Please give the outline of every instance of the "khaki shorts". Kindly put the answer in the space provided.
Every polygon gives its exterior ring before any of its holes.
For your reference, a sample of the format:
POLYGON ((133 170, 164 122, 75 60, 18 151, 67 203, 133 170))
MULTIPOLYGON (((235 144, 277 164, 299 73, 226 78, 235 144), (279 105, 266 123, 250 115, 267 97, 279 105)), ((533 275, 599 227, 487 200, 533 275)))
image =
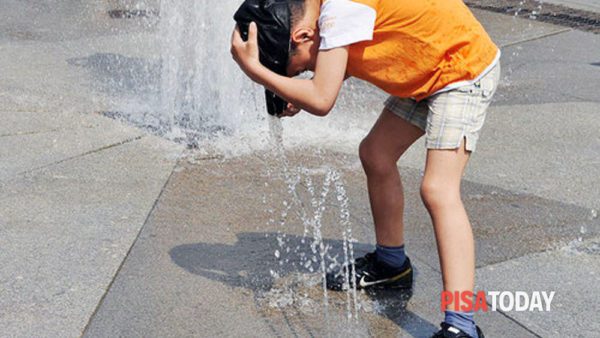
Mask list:
POLYGON ((419 102, 409 99, 390 96, 385 103, 385 108, 405 120, 425 131, 426 135, 426 149, 456 149, 460 147, 462 140, 466 138, 466 150, 471 152, 475 150, 478 138, 486 116, 486 111, 497 88, 500 76, 500 66, 498 62, 488 73, 475 83, 448 91, 433 95, 419 102))

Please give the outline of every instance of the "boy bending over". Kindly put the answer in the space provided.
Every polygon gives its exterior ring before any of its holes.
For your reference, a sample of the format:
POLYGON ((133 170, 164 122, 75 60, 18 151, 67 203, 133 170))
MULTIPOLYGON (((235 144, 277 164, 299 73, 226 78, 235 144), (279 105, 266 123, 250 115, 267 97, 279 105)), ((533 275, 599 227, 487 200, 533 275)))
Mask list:
MULTIPOLYGON (((425 135, 427 152, 425 170, 420 192, 434 227, 443 279, 444 291, 457 292, 473 291, 475 263, 472 229, 460 196, 460 183, 466 164, 475 148, 486 114, 486 110, 496 89, 500 72, 500 51, 480 24, 461 0, 327 0, 246 0, 235 15, 238 25, 233 33, 231 50, 233 57, 247 76, 267 89, 267 105, 269 113, 284 116, 294 116, 302 110, 318 116, 325 116, 333 107, 344 79, 352 76, 368 81, 390 94, 381 115, 359 147, 359 154, 366 176, 377 242, 375 251, 355 260, 356 274, 352 277, 358 288, 408 288, 412 286, 412 268, 404 248, 403 227, 404 194, 396 162, 416 140, 425 135), (292 77, 308 70, 315 72, 313 79, 296 79, 292 77)), ((452 312, 453 304, 448 304, 440 330, 433 337, 483 337, 481 330, 475 325, 472 312, 452 312)), ((344 266, 340 272, 327 274, 327 287, 338 291, 344 287, 343 274, 344 266)))

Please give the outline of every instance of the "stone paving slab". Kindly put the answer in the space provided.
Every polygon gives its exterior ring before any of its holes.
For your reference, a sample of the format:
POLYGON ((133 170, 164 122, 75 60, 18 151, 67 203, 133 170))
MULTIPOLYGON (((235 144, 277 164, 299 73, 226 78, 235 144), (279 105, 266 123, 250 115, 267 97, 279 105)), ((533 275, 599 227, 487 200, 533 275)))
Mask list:
POLYGON ((538 22, 517 17, 512 16, 503 15, 479 9, 471 9, 477 18, 482 24, 494 41, 500 48, 526 41, 538 39, 542 37, 549 36, 571 29, 555 25, 542 22, 538 22))
MULTIPOLYGON (((554 103, 591 102, 600 103, 597 88, 600 84, 600 55, 595 51, 600 50, 600 35, 578 31, 570 31, 542 39, 511 46, 503 49, 503 56, 502 60, 503 74, 498 93, 495 97, 496 104, 507 105, 554 103)), ((574 105, 572 110, 578 109, 574 105)))
MULTIPOLYGON (((41 2, 33 0, 2 0, 3 10, 0 14, 0 41, 30 41, 57 42, 71 40, 87 39, 101 36, 112 35, 118 32, 122 32, 122 28, 134 29, 143 27, 136 18, 127 22, 111 20, 109 16, 109 10, 122 7, 122 1, 116 0, 105 0, 86 2, 74 0, 68 0, 41 2)), ((152 1, 143 0, 148 6, 152 1)), ((136 1, 141 8, 140 1, 136 1)))
MULTIPOLYGON (((595 0, 544 0, 544 3, 548 3, 557 5, 561 5, 566 7, 580 9, 585 11, 589 11, 597 13, 600 13, 600 3, 595 0)), ((543 7, 543 2, 542 5, 543 7)))
POLYGON ((520 312, 512 311, 507 314, 543 337, 597 337, 600 330, 600 324, 597 319, 600 309, 598 293, 600 295, 600 240, 596 238, 588 241, 579 242, 575 241, 562 249, 556 251, 533 254, 498 264, 483 267, 477 270, 478 287, 484 290, 515 291, 556 291, 552 304, 550 312, 520 312))
POLYGON ((565 7, 573 8, 600 13, 600 3, 595 0, 544 0, 544 2, 560 5, 567 6, 565 7))
MULTIPOLYGON (((0 199, 0 316, 1 337, 7 333, 12 337, 72 337, 80 335, 136 237, 172 169, 181 147, 164 140, 152 137, 144 138, 82 156, 5 180, 2 184, 0 199)), ((13 148, 14 155, 22 151, 27 148, 13 148)))
POLYGON ((142 111, 147 110, 146 102, 149 98, 157 98, 156 93, 146 94, 148 87, 156 84, 153 79, 141 74, 142 68, 153 74, 157 49, 161 46, 155 33, 156 20, 111 20, 107 10, 115 5, 103 0, 86 3, 71 0, 55 2, 51 5, 34 1, 19 1, 7 0, 2 3, 3 9, 0 15, 0 70, 2 77, 0 84, 0 107, 5 110, 60 112, 66 111, 91 112, 111 110, 128 105, 135 107, 140 106, 142 111), (120 57, 115 64, 105 65, 105 72, 112 76, 114 91, 106 94, 106 74, 97 74, 91 70, 93 60, 111 58, 120 57), (126 86, 140 79, 146 82, 131 88, 126 86), (131 98, 131 90, 137 90, 135 98, 131 98), (133 71, 137 73, 135 77, 131 76, 133 71))
POLYGON ((90 113, 99 111, 114 110, 118 107, 139 107, 140 111, 149 110, 149 99, 154 105, 157 100, 156 86, 160 86, 158 79, 156 58, 159 57, 157 37, 150 32, 129 32, 125 31, 118 34, 69 41, 49 42, 14 41, 6 42, 0 41, 0 66, 3 76, 0 86, 0 103, 2 110, 58 112, 70 111, 90 113))
POLYGON ((476 181, 502 187, 513 192, 523 192, 566 203, 570 203, 588 208, 590 215, 596 210, 600 209, 600 190, 589 188, 600 185, 600 134, 600 121, 597 117, 600 110, 600 103, 565 103, 560 104, 497 106, 490 108, 478 147, 478 152, 473 157, 468 169, 467 177, 476 181))
POLYGON ((0 129, 0 156, 3 160, 0 164, 0 180, 9 179, 20 173, 55 163, 93 151, 133 140, 143 136, 144 132, 95 114, 65 113, 60 114, 37 112, 0 112, 0 119, 4 120, 0 129))

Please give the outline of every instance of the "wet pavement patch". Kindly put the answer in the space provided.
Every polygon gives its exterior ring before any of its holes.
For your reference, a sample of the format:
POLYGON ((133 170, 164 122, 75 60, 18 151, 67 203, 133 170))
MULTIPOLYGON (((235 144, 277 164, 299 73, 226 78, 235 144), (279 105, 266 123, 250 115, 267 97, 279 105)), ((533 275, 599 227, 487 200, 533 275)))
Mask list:
MULTIPOLYGON (((178 114, 172 117, 166 116, 158 111, 116 111, 109 110, 105 111, 97 111, 96 113, 115 120, 121 121, 142 129, 154 135, 167 138, 166 134, 171 134, 173 129, 181 130, 178 136, 169 135, 170 140, 183 145, 189 149, 198 149, 201 142, 223 136, 230 135, 231 131, 224 126, 211 124, 207 119, 198 119, 192 122, 188 114, 178 114)), ((201 160, 222 158, 222 155, 210 153, 202 158, 201 160)))
POLYGON ((592 12, 570 8, 564 6, 532 1, 512 0, 466 0, 465 2, 469 7, 481 9, 532 20, 540 21, 600 34, 600 14, 592 12))
MULTIPOLYGON (((462 186, 463 202, 470 218, 477 244, 477 266, 484 266, 516 258, 532 253, 558 249, 577 239, 588 239, 600 235, 600 220, 591 209, 530 194, 512 192, 495 186, 464 180, 462 186)), ((218 223, 225 220, 232 225, 230 235, 256 229, 284 232, 289 241, 304 232, 302 222, 297 216, 289 215, 284 228, 268 228, 266 209, 273 208, 276 216, 280 211, 280 205, 269 206, 249 201, 268 196, 268 200, 291 201, 285 186, 278 176, 261 177, 269 164, 247 157, 228 161, 203 161, 201 166, 192 165, 174 175, 166 190, 202 192, 201 198, 213 212, 209 218, 218 223), (231 200, 241 201, 236 207, 224 207, 231 200), (228 210, 227 215, 216 210, 228 210)), ((322 161, 342 169, 343 183, 348 195, 354 235, 360 245, 357 250, 364 253, 369 249, 374 240, 372 220, 364 175, 361 170, 339 159, 346 155, 327 153, 322 160, 311 155, 301 154, 290 159, 290 163, 300 163, 307 168, 323 166, 322 161)), ((435 241, 430 218, 420 198, 419 190, 422 176, 419 170, 401 167, 400 170, 405 190, 405 234, 410 253, 436 268, 438 263, 435 241)), ((323 237, 341 239, 341 226, 337 217, 340 202, 332 200, 327 202, 328 209, 323 216, 323 237)), ((166 194, 182 201, 162 201, 170 206, 188 206, 187 197, 166 194)), ((313 178, 317 190, 324 174, 315 169, 313 178)), ((336 240, 329 243, 333 250, 341 251, 343 242, 336 240)), ((263 244, 255 246, 265 248, 271 257, 276 249, 263 244)), ((294 264, 294 252, 286 256, 287 264, 294 264)), ((298 197, 305 199, 304 187, 299 187, 298 197)), ((278 163, 270 163, 270 169, 277 173, 278 163)), ((194 219, 200 222, 199 215, 195 214, 194 219)), ((303 204, 310 204, 310 200, 304 200, 303 204)), ((294 243, 291 248, 297 247, 299 243, 294 243)), ((310 250, 299 249, 296 253, 310 250)))
MULTIPOLYGON (((257 333, 274 336, 321 336, 328 332, 345 332, 348 327, 347 293, 328 293, 328 310, 323 308, 324 297, 312 230, 306 228, 294 209, 282 216, 290 196, 279 161, 258 152, 250 156, 224 160, 202 161, 201 165, 190 164, 183 160, 174 172, 92 323, 87 336, 97 336, 109 332, 116 333, 131 329, 166 334, 169 330, 184 329, 219 333, 224 324, 232 332, 240 327, 253 328, 257 333), (160 325, 148 326, 156 316, 164 316, 160 325), (198 315, 209 319, 197 322, 198 315), (282 226, 280 217, 287 218, 282 226)), ((527 194, 517 194, 492 186, 466 180, 463 185, 464 202, 472 221, 477 244, 478 265, 483 266, 560 246, 579 237, 594 238, 599 232, 598 219, 591 216, 588 209, 527 194)), ((350 329, 362 336, 396 336, 403 331, 415 336, 429 336, 437 326, 422 309, 436 308, 436 297, 424 298, 423 294, 434 295, 440 279, 435 241, 429 217, 420 200, 419 187, 422 175, 419 170, 401 167, 406 201, 406 236, 409 255, 413 258, 416 278, 420 280, 421 296, 410 295, 358 294, 357 301, 361 325, 350 329)), ((364 175, 356 163, 356 156, 320 151, 318 156, 309 151, 289 154, 288 167, 302 166, 309 171, 316 191, 320 192, 327 167, 334 167, 341 172, 344 186, 350 201, 355 258, 373 249, 374 238, 364 175)), ((330 196, 324 203, 321 233, 328 255, 343 257, 343 226, 340 222, 341 201, 330 196)), ((303 187, 299 187, 296 195, 306 207, 311 204, 303 187)), ((595 243, 581 250, 597 251, 595 243)))
POLYGON ((121 19, 142 18, 155 17, 159 15, 158 11, 152 10, 131 10, 117 9, 108 11, 108 15, 113 19, 121 19))

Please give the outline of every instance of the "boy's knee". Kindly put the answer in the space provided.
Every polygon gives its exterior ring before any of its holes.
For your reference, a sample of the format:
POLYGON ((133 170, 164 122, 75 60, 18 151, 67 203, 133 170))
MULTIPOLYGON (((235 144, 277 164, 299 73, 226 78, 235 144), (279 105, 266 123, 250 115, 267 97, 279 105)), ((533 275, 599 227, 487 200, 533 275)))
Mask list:
POLYGON ((429 209, 455 205, 457 203, 461 203, 460 198, 460 188, 457 189, 450 185, 439 179, 426 179, 421 182, 420 192, 421 198, 426 207, 429 209))
POLYGON ((363 167, 367 175, 380 175, 389 173, 392 170, 396 170, 396 164, 394 159, 387 156, 368 138, 366 138, 359 144, 359 156, 363 167))
POLYGON ((369 138, 365 138, 360 142, 359 149, 359 157, 362 164, 365 169, 371 166, 376 160, 376 155, 374 155, 372 143, 367 139, 369 138))

